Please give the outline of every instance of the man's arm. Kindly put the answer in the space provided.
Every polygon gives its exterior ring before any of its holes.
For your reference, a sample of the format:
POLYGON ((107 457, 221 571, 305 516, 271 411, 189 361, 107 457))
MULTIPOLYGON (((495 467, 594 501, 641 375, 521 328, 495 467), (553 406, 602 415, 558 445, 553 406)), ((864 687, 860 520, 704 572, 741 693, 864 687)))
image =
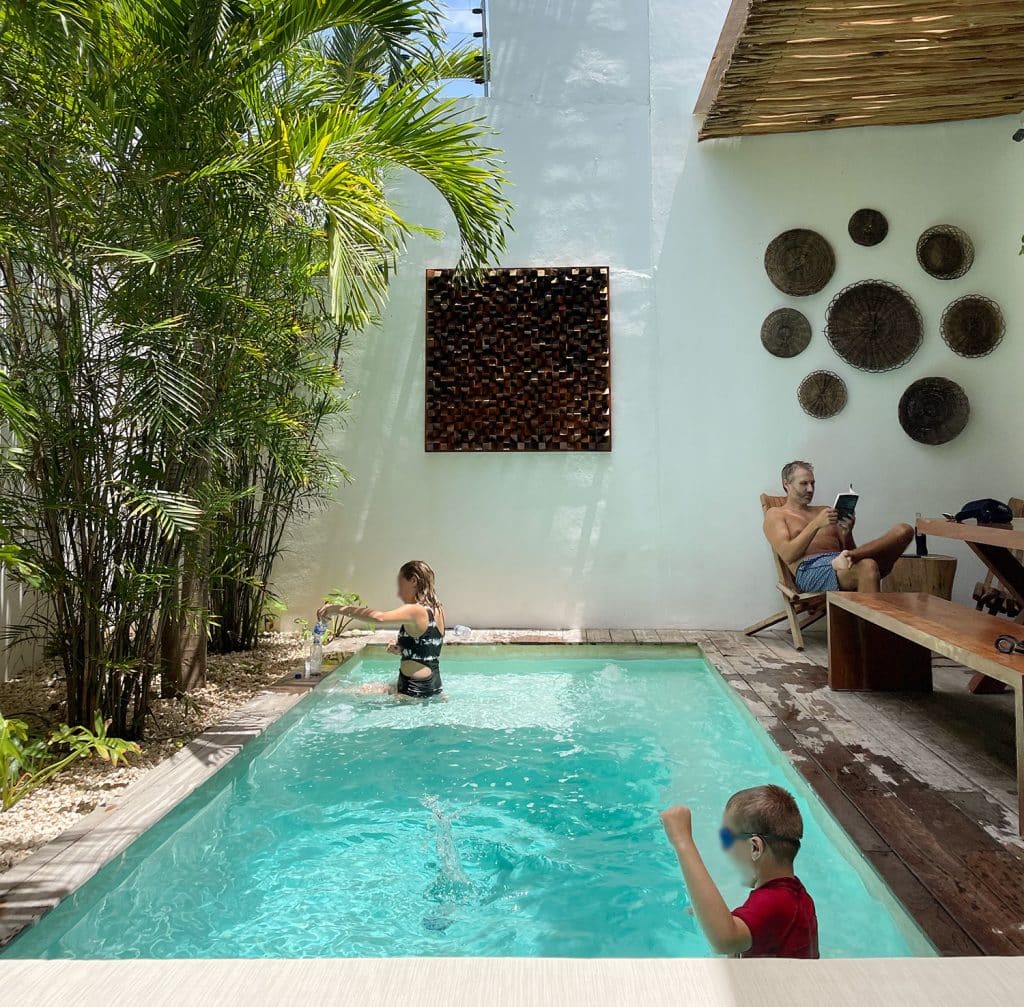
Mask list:
POLYGON ((716 953, 725 954, 742 953, 752 947, 752 936, 746 924, 731 913, 709 873, 693 840, 691 826, 691 814, 689 808, 678 805, 663 812, 661 816, 664 829, 676 852, 695 914, 709 942, 716 953))
POLYGON ((791 535, 783 513, 780 509, 772 509, 765 515, 764 532, 768 540, 779 556, 786 564, 795 563, 804 556, 818 531, 829 525, 835 525, 838 521, 837 511, 833 508, 823 508, 796 536, 791 535))

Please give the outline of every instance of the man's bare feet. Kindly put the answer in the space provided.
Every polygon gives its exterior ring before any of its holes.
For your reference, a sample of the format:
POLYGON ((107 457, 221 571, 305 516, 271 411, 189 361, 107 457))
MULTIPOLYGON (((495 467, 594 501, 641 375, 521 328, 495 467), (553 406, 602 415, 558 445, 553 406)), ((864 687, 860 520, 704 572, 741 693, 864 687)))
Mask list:
POLYGON ((831 563, 832 567, 837 573, 851 569, 853 565, 853 561, 848 550, 844 550, 835 557, 831 563))

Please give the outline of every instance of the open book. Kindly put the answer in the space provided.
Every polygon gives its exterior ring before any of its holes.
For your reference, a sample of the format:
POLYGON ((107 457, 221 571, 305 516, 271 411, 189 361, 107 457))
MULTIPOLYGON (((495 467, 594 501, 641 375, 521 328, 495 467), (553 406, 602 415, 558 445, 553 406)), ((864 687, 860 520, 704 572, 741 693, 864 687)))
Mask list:
POLYGON ((859 494, 855 493, 851 484, 849 492, 842 492, 838 494, 835 501, 834 508, 838 512, 839 520, 848 520, 853 518, 859 498, 859 494))

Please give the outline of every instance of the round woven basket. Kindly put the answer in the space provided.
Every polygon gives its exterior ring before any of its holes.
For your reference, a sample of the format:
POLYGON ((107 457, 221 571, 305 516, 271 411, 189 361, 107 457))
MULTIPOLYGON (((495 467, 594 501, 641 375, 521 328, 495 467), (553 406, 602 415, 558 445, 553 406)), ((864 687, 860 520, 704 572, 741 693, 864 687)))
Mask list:
POLYGON ((765 349, 774 356, 784 358, 794 357, 807 348, 811 339, 811 326, 809 320, 800 312, 791 308, 781 308, 774 311, 765 319, 761 329, 761 341, 765 349))
POLYGON ((889 227, 887 219, 884 214, 874 209, 864 208, 855 212, 851 217, 848 224, 848 231, 852 240, 859 245, 866 246, 874 246, 880 244, 887 236, 889 227))
POLYGON ((977 295, 968 295, 953 302, 945 311, 941 320, 942 337, 949 347, 960 356, 971 358, 983 357, 990 353, 999 345, 1005 333, 1005 322, 998 304, 991 299, 977 295))
POLYGON ((961 277, 969 271, 974 262, 974 247, 970 238, 962 229, 949 225, 941 225, 927 229, 918 240, 917 249, 917 258, 923 269, 930 275, 938 279, 949 280, 961 277))
POLYGON ((818 292, 826 286, 835 271, 835 259, 833 251, 826 239, 816 232, 808 229, 793 229, 779 235, 771 241, 766 250, 764 262, 766 271, 773 284, 781 291, 792 296, 807 296, 818 292))
POLYGON ((869 280, 846 287, 835 296, 827 309, 826 336, 831 346, 844 361, 859 369, 872 372, 882 372, 898 368, 911 359, 921 345, 923 334, 922 320, 914 301, 900 288, 881 280, 869 280))
POLYGON ((962 387, 955 382, 941 377, 928 377, 914 382, 906 390, 900 400, 898 413, 901 426, 910 437, 921 444, 940 445, 949 442, 959 435, 966 426, 970 415, 970 407, 968 398, 962 387))
POLYGON ((798 388, 798 399, 803 410, 810 416, 821 419, 833 417, 843 410, 848 400, 847 386, 838 374, 825 370, 817 370, 805 377, 798 388))

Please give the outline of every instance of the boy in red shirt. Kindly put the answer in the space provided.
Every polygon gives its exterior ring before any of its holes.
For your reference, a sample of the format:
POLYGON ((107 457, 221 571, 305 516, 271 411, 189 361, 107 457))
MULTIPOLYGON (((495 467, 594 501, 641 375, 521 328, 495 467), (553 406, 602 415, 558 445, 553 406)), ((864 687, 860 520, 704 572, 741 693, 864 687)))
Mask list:
POLYGON ((802 817, 791 794, 779 786, 769 785, 746 789, 731 796, 726 806, 720 831, 722 843, 753 890, 745 903, 731 913, 707 870, 692 837, 690 808, 679 806, 663 811, 661 818, 666 833, 677 854, 695 914, 714 951, 744 957, 819 958, 815 905, 792 869, 803 833, 802 817))

